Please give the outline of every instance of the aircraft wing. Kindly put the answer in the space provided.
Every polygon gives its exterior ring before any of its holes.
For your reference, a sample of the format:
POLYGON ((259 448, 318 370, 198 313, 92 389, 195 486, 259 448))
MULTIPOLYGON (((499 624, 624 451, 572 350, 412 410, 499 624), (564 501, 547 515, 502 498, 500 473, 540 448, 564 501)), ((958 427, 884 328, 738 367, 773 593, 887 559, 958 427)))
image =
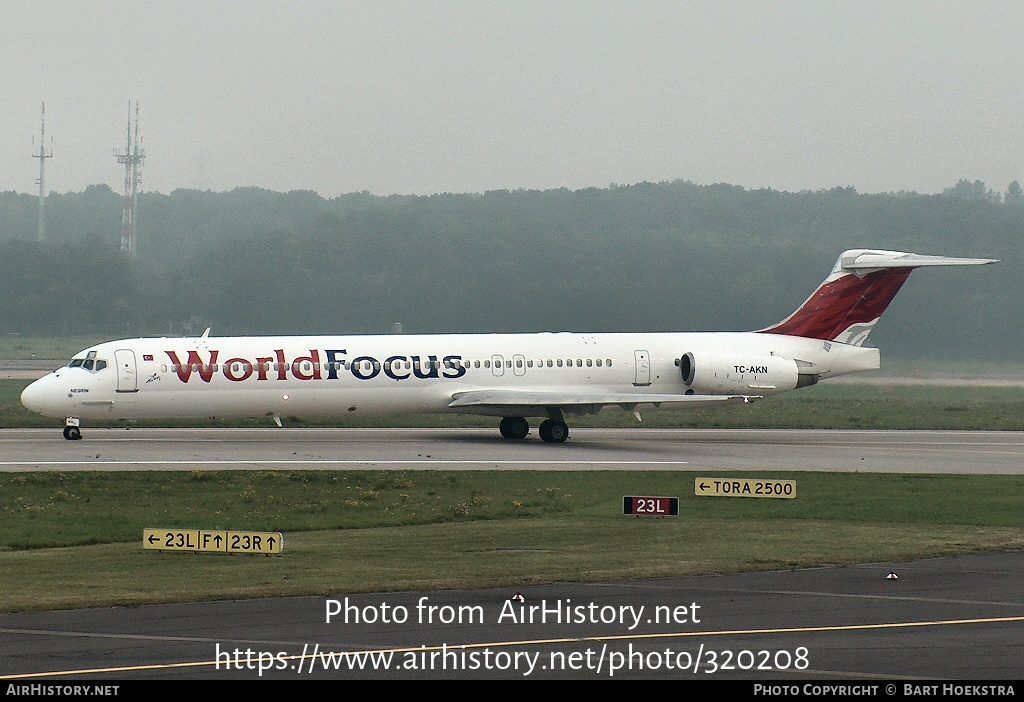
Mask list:
POLYGON ((598 392, 582 390, 554 391, 522 391, 502 389, 498 390, 477 390, 455 393, 448 406, 452 408, 481 409, 498 409, 503 408, 516 409, 557 407, 563 409, 597 409, 604 406, 619 406, 628 411, 633 411, 637 405, 646 405, 695 408, 715 405, 748 403, 761 397, 753 395, 700 395, 598 392))

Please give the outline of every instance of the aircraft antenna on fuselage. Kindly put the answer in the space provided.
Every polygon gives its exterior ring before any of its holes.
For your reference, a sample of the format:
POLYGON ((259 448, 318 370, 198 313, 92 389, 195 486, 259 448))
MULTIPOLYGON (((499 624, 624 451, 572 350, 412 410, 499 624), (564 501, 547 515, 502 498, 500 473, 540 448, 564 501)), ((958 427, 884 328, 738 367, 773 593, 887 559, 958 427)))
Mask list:
POLYGON ((199 337, 204 339, 208 338, 211 330, 211 327, 207 327, 203 334, 199 337))

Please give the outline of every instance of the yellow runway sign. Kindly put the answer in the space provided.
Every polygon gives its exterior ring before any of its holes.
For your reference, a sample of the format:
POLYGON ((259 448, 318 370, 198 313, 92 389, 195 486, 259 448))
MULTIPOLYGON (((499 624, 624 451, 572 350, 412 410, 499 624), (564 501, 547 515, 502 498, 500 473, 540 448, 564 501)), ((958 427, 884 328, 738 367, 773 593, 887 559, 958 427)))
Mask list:
POLYGON ((228 532, 227 552, 235 553, 280 554, 283 547, 283 535, 279 533, 253 532, 228 532))
POLYGON ((788 480, 697 477, 695 481, 695 495, 700 496, 746 497, 761 498, 796 499, 796 480, 788 480))
POLYGON ((200 530, 153 529, 146 527, 143 534, 143 545, 145 549, 157 550, 220 553, 250 553, 267 555, 283 553, 283 534, 275 532, 247 532, 200 530))
POLYGON ((146 528, 143 534, 143 544, 145 549, 180 551, 196 551, 199 538, 199 530, 151 529, 146 528))
POLYGON ((227 552, 228 535, 228 531, 208 531, 200 530, 198 537, 198 543, 197 550, 203 552, 227 552))

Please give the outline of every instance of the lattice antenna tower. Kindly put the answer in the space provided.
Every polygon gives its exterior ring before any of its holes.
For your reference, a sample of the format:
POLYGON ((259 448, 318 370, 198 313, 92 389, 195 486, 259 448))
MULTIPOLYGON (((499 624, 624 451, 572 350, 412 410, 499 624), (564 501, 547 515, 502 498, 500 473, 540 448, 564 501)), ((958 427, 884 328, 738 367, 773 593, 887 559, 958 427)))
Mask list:
POLYGON ((39 188, 38 229, 37 237, 40 242, 45 241, 45 219, 44 215, 45 207, 45 160, 53 157, 52 144, 52 136, 51 139, 51 147, 48 153, 45 143, 45 102, 42 103, 41 127, 41 133, 38 153, 33 153, 33 158, 39 159, 40 163, 40 173, 37 181, 39 188))
POLYGON ((114 154, 118 162, 125 164, 125 185, 124 204, 122 217, 121 250, 130 256, 134 256, 136 252, 136 239, 138 216, 138 186, 141 181, 141 168, 145 158, 145 150, 140 148, 139 123, 139 105, 136 103, 134 148, 132 141, 131 106, 130 100, 128 106, 128 116, 126 134, 126 147, 124 153, 118 153, 115 149, 114 154))

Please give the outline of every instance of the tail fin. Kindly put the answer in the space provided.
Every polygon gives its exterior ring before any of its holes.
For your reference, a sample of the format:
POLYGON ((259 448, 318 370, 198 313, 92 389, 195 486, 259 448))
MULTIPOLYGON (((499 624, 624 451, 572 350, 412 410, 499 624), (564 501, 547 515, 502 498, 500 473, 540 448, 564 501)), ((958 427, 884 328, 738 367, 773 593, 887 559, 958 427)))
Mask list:
POLYGON ((915 268, 930 266, 976 265, 995 263, 994 259, 955 258, 876 250, 857 249, 846 251, 840 255, 831 273, 812 295, 791 315, 779 323, 759 332, 828 340, 859 346, 863 344, 877 321, 915 268))

